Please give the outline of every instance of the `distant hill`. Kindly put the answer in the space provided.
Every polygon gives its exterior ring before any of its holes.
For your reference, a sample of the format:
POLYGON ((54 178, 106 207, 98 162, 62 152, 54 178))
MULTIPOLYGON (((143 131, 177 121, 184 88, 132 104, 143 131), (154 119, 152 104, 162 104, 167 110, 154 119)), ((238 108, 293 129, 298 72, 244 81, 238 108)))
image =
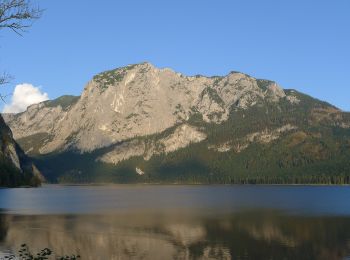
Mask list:
POLYGON ((4 118, 11 128, 15 138, 27 154, 33 157, 38 167, 48 180, 55 182, 106 182, 129 183, 139 182, 168 183, 350 183, 350 115, 327 103, 293 90, 285 90, 273 81, 256 79, 243 73, 232 72, 225 76, 206 77, 201 75, 186 76, 169 69, 159 69, 148 63, 141 63, 104 72, 93 77, 80 97, 66 96, 30 106, 25 112, 17 114, 5 114, 4 118))

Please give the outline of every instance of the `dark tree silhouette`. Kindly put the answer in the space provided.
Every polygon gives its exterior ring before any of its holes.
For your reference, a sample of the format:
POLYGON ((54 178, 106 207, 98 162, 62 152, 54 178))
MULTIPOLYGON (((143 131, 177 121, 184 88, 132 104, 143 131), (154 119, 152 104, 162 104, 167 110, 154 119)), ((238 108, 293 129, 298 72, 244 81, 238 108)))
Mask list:
POLYGON ((41 14, 42 14, 42 10, 37 7, 33 7, 30 1, 26 0, 0 0, 0 29, 8 28, 20 35, 28 29, 32 24, 33 20, 40 18, 41 14))

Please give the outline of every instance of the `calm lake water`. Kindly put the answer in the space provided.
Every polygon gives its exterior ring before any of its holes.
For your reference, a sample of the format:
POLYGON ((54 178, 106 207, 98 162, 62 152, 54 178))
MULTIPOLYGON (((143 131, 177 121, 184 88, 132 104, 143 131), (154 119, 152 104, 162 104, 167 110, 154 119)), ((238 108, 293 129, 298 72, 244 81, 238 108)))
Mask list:
POLYGON ((58 254, 80 254, 83 259, 243 259, 350 259, 350 187, 324 186, 176 186, 138 185, 89 186, 70 186, 49 185, 36 189, 0 189, 0 252, 16 252, 22 243, 27 243, 33 252, 48 247, 58 254))

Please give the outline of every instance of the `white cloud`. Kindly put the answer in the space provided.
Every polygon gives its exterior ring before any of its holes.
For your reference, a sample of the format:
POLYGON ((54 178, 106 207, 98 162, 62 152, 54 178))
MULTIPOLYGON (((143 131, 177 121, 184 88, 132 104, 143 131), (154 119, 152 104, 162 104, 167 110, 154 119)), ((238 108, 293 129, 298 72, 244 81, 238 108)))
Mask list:
POLYGON ((11 99, 11 103, 4 106, 3 113, 17 113, 25 111, 27 107, 33 104, 42 102, 49 99, 48 94, 46 93, 41 92, 40 88, 36 87, 31 84, 24 83, 22 84, 16 85, 13 95, 11 99))

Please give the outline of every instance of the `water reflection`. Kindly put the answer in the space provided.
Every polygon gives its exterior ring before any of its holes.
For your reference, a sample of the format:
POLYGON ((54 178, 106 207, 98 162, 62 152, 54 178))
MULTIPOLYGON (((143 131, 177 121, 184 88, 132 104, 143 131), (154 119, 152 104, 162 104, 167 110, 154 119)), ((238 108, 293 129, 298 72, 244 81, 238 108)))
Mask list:
POLYGON ((93 215, 16 215, 1 213, 0 218, 0 238, 2 250, 15 249, 22 243, 27 243, 34 251, 47 247, 52 249, 59 254, 80 254, 85 259, 235 259, 343 259, 350 254, 350 218, 345 216, 341 217, 331 216, 291 216, 275 210, 254 210, 226 213, 215 215, 197 211, 183 210, 171 211, 137 211, 120 213, 93 215))

